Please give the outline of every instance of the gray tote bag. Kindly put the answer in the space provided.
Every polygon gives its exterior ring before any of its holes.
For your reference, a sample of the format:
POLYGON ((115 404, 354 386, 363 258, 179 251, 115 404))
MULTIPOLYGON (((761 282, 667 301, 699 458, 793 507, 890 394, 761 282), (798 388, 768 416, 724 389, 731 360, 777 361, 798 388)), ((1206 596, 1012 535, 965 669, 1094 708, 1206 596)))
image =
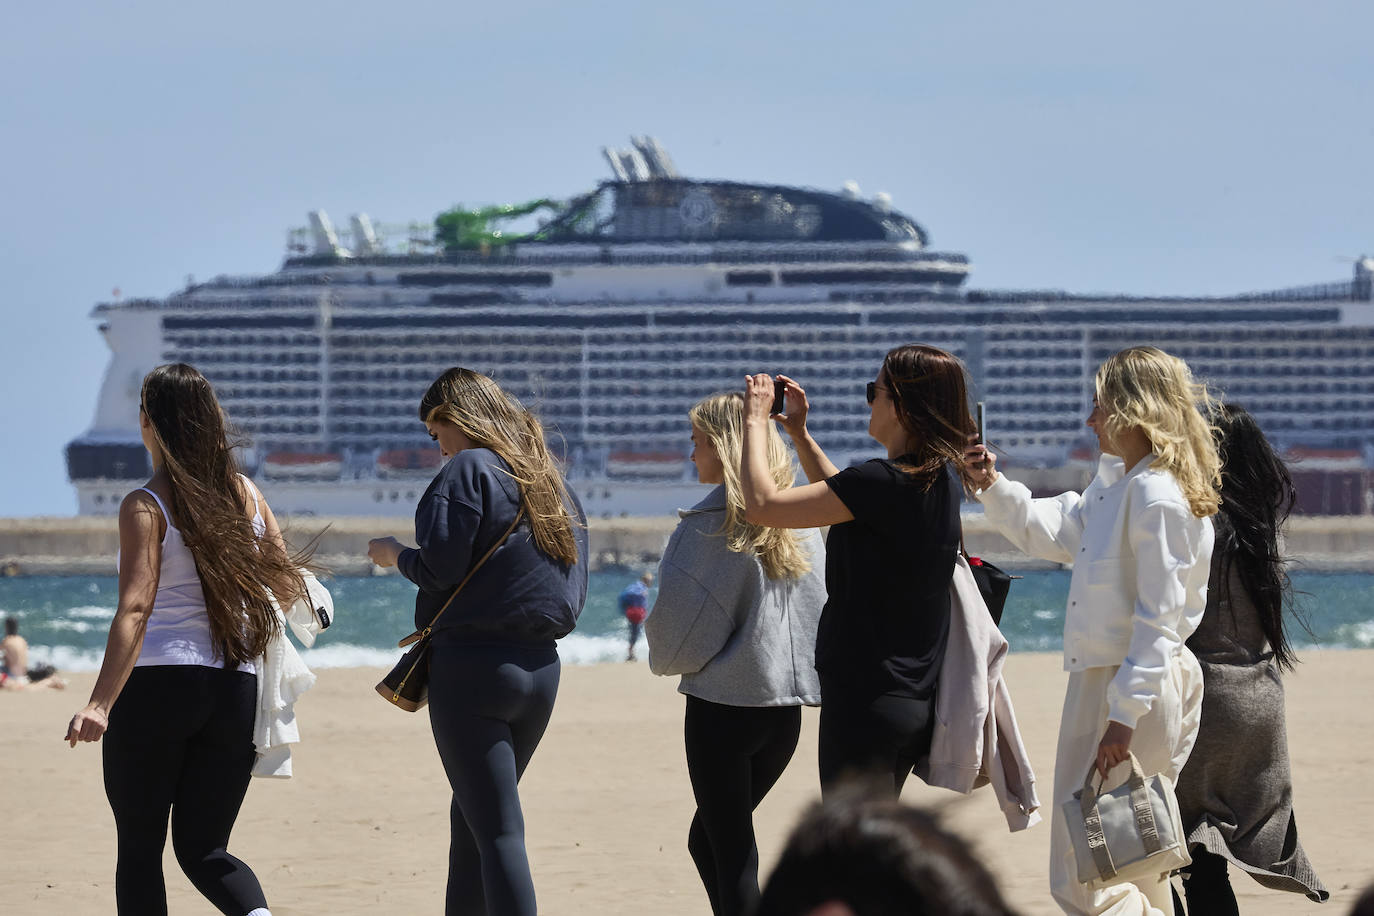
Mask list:
POLYGON ((1165 875, 1190 863, 1172 780, 1162 774, 1146 777, 1135 754, 1130 753, 1131 775, 1125 783, 1106 792, 1094 791, 1092 785, 1095 767, 1090 766, 1082 789, 1062 805, 1075 853, 1079 882, 1097 887, 1134 881, 1142 877, 1165 875))

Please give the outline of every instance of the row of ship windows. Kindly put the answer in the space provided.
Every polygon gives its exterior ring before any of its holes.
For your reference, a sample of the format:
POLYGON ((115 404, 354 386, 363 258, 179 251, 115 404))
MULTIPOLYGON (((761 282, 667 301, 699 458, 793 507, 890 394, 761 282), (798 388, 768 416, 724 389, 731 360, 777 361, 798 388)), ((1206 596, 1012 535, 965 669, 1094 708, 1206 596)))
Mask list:
POLYGON ((1011 385, 1000 383, 990 383, 985 386, 986 394, 990 396, 999 395, 1023 395, 1038 394, 1068 396, 1081 396, 1084 389, 1083 385, 1076 381, 1069 383, 1044 382, 1034 383, 1027 382, 1011 385))
POLYGON ((170 346, 181 348, 240 346, 267 346, 276 347, 289 346, 319 348, 322 338, 317 334, 214 333, 180 332, 166 332, 165 339, 170 346))
POLYGON ((1277 395, 1290 394, 1296 390, 1301 393, 1334 394, 1374 394, 1374 381, 1368 382, 1336 382, 1300 383, 1296 385, 1267 382, 1236 382, 1227 386, 1227 394, 1256 394, 1277 395))
MULTIPOLYGON (((336 346, 331 352, 337 362, 406 363, 425 358, 443 361, 453 352, 487 353, 508 363, 533 358, 581 359, 580 341, 566 339, 544 342, 523 341, 498 344, 490 340, 447 343, 432 336, 417 337, 414 347, 379 346, 375 339, 352 346, 336 346)), ((165 356, 194 363, 309 363, 319 360, 322 351, 317 342, 303 346, 265 337, 259 341, 245 341, 234 346, 255 346, 259 348, 223 350, 211 345, 199 346, 183 341, 171 340, 165 356)), ((1226 346, 1180 346, 1171 351, 1186 360, 1306 359, 1340 359, 1365 360, 1374 355, 1374 346, 1256 346, 1251 341, 1226 346)), ((787 349, 801 358, 848 359, 887 349, 892 340, 839 342, 826 339, 823 349, 794 350, 800 344, 776 338, 750 340, 748 334, 732 334, 724 330, 708 342, 734 344, 740 348, 728 352, 748 354, 766 350, 787 349)), ((590 353, 625 353, 644 358, 696 356, 719 352, 719 346, 707 348, 690 346, 682 340, 640 340, 612 342, 597 340, 590 353)), ((1084 351, 1079 347, 1022 346, 1001 344, 986 350, 989 359, 1081 359, 1084 351)), ((1098 363, 1107 358, 1116 348, 1098 346, 1090 349, 1089 358, 1098 363)), ((953 350, 961 349, 962 339, 953 343, 953 350)))
MULTIPOLYGON (((319 369, 269 369, 247 368, 239 369, 205 368, 205 375, 213 384, 230 383, 298 382, 319 383, 321 378, 319 369)), ((173 362, 180 358, 175 354, 165 357, 173 362)))
MULTIPOLYGON (((881 360, 886 350, 865 345, 843 348, 831 346, 815 349, 803 349, 781 344, 696 348, 659 344, 651 346, 641 344, 612 349, 599 346, 588 350, 585 356, 590 363, 633 361, 642 362, 673 362, 687 360, 750 360, 782 357, 794 362, 881 360)), ((558 349, 527 348, 514 350, 483 347, 456 349, 401 351, 370 349, 353 353, 331 352, 331 366, 341 369, 357 366, 406 365, 448 365, 454 362, 495 362, 504 366, 533 362, 546 364, 552 362, 573 366, 580 365, 584 357, 582 350, 575 346, 558 349)), ((739 344, 738 339, 730 339, 728 343, 739 344)), ((962 355, 956 347, 952 352, 962 355)))
POLYGON ((1050 363, 1036 362, 1035 363, 1002 365, 988 365, 985 370, 986 376, 991 379, 1000 378, 1043 378, 1078 379, 1082 376, 1081 364, 1076 362, 1050 363))
POLYGON ((1022 328, 1002 329, 998 328, 985 332, 986 340, 993 343, 1007 341, 1054 341, 1077 342, 1084 340, 1084 332, 1080 330, 1045 330, 1029 328, 1022 328))
POLYGON ((226 405, 240 401, 285 401, 301 399, 318 400, 321 396, 322 388, 285 385, 269 387, 258 387, 230 384, 221 384, 219 379, 207 373, 207 377, 215 387, 219 399, 226 405))
MULTIPOLYGON (((894 345, 890 328, 849 327, 838 329, 832 327, 818 328, 807 327, 804 323, 788 328, 763 328, 722 324, 718 316, 708 313, 700 316, 699 327, 638 328, 631 330, 614 330, 596 334, 594 342, 597 346, 612 346, 662 342, 675 346, 686 346, 692 344, 712 344, 724 340, 743 343, 782 344, 792 345, 849 343, 854 344, 869 344, 887 349, 894 345)), ((964 336, 962 332, 930 330, 924 339, 936 343, 962 342, 964 336)))
POLYGON ((1002 346, 986 348, 985 357, 990 360, 1039 359, 1051 359, 1081 361, 1083 354, 1081 347, 1017 346, 1002 346))
MULTIPOLYGON (((475 333, 463 330, 460 326, 427 328, 422 331, 391 331, 381 326, 374 333, 332 332, 329 338, 332 347, 346 349, 385 348, 410 348, 435 345, 450 346, 497 346, 526 345, 567 346, 570 340, 580 346, 585 334, 587 343, 594 346, 615 346, 665 342, 676 345, 707 344, 726 339, 758 343, 800 345, 843 342, 889 348, 894 344, 892 328, 840 327, 807 327, 804 318, 799 318, 800 329, 779 329, 774 326, 759 327, 724 321, 717 316, 703 315, 700 322, 709 326, 700 330, 682 327, 677 323, 661 326, 638 325, 631 329, 617 330, 596 326, 593 319, 589 327, 573 333, 534 327, 526 331, 496 331, 492 333, 475 333)), ((966 333, 923 329, 922 337, 929 342, 941 344, 962 342, 966 333)))
POLYGON ((1313 364, 1308 362, 1289 363, 1267 362, 1234 364, 1213 369, 1208 364, 1200 363, 1193 366, 1194 373, 1210 382, 1216 379, 1236 378, 1305 377, 1338 377, 1355 378, 1374 377, 1374 352, 1368 360, 1343 366, 1313 364))
POLYGON ((219 351, 206 349, 182 348, 166 351, 166 358, 202 367, 233 364, 298 366, 315 364, 321 361, 324 352, 318 348, 303 350, 264 349, 219 351))
MULTIPOLYGON (((1222 328, 1196 328, 1152 330, 1150 334, 1156 345, 1171 352, 1196 343, 1228 342, 1247 343, 1270 340, 1285 343, 1300 341, 1331 341, 1340 343, 1355 340, 1374 340, 1374 327, 1358 327, 1342 326, 1315 328, 1264 327, 1231 327, 1222 328)), ((1111 340, 1111 345, 1099 351, 1104 356, 1136 341, 1139 333, 1126 329, 1103 328, 1091 331, 1091 339, 1096 345, 1111 340)), ((1294 320, 1306 321, 1300 314, 1294 320)))
POLYGON ((1180 347, 1171 352, 1186 361, 1201 360, 1293 359, 1364 360, 1374 354, 1374 346, 1252 346, 1236 344, 1225 347, 1180 347))

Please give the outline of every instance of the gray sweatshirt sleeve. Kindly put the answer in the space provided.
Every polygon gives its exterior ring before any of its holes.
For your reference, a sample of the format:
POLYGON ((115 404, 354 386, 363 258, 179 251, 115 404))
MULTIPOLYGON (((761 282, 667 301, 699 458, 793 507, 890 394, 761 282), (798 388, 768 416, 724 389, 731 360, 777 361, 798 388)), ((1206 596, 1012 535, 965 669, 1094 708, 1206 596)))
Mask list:
POLYGON ((699 578, 711 576, 711 565, 684 563, 694 551, 689 547, 684 548, 684 535, 695 540, 691 526, 684 523, 675 531, 661 561, 658 596, 645 625, 645 636, 648 644, 650 670, 657 675, 691 674, 701 670, 728 642, 736 626, 735 622, 699 578))

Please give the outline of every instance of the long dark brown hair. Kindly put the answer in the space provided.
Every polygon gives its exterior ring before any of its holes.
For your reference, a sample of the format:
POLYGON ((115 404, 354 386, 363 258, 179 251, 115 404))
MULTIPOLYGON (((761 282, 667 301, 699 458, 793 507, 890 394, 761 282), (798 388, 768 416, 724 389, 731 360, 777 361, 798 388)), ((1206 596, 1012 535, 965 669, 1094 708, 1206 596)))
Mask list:
POLYGON ((451 367, 432 383, 419 404, 419 418, 426 423, 445 422, 455 425, 476 446, 489 449, 505 461, 516 484, 537 547, 544 554, 568 566, 577 563, 577 550, 571 504, 558 464, 547 449, 543 428, 536 416, 490 378, 467 368, 451 367))
POLYGON ((284 602, 306 591, 298 566, 308 562, 308 553, 292 557, 273 539, 256 535, 251 521, 250 502, 255 492, 240 478, 221 407, 207 379, 192 366, 180 363, 158 366, 143 379, 140 408, 148 419, 171 486, 171 514, 194 561, 203 588, 213 646, 227 666, 234 667, 262 655, 270 639, 281 627, 268 595, 273 589, 284 602))
POLYGON ((965 463, 964 452, 977 428, 969 410, 965 368, 961 361, 951 353, 929 345, 909 344, 894 348, 885 355, 879 376, 892 393, 899 422, 912 439, 911 461, 897 465, 923 481, 927 489, 948 464, 955 468, 966 491, 972 493, 975 488, 965 463))
POLYGON ((1270 445, 1253 416, 1241 407, 1230 403, 1221 405, 1211 418, 1217 430, 1217 443, 1221 459, 1221 502, 1216 522, 1216 550, 1221 554, 1219 582, 1212 582, 1223 601, 1230 601, 1230 572, 1234 567, 1242 587, 1256 609, 1261 627, 1281 669, 1291 670, 1297 660, 1285 627, 1285 608, 1292 610, 1292 591, 1279 541, 1280 532, 1296 501, 1296 492, 1286 465, 1270 445))

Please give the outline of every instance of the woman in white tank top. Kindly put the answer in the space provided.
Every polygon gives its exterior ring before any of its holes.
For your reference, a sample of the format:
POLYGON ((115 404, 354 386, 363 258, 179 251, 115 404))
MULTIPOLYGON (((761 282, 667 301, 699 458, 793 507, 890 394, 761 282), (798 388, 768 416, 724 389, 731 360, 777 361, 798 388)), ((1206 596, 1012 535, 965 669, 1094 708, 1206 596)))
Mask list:
POLYGON ((130 493, 120 506, 119 598, 101 669, 88 704, 73 716, 66 736, 70 744, 103 740, 104 783, 117 826, 116 900, 119 914, 167 913, 161 858, 170 814, 177 861, 198 890, 223 913, 244 916, 268 915, 264 894, 250 868, 226 851, 230 833, 247 788, 254 757, 252 730, 256 701, 255 660, 280 627, 269 592, 289 601, 306 590, 298 569, 304 557, 289 557, 272 512, 250 481, 237 473, 221 409, 208 381, 190 365, 159 366, 143 380, 139 425, 154 471, 146 485, 130 493))

